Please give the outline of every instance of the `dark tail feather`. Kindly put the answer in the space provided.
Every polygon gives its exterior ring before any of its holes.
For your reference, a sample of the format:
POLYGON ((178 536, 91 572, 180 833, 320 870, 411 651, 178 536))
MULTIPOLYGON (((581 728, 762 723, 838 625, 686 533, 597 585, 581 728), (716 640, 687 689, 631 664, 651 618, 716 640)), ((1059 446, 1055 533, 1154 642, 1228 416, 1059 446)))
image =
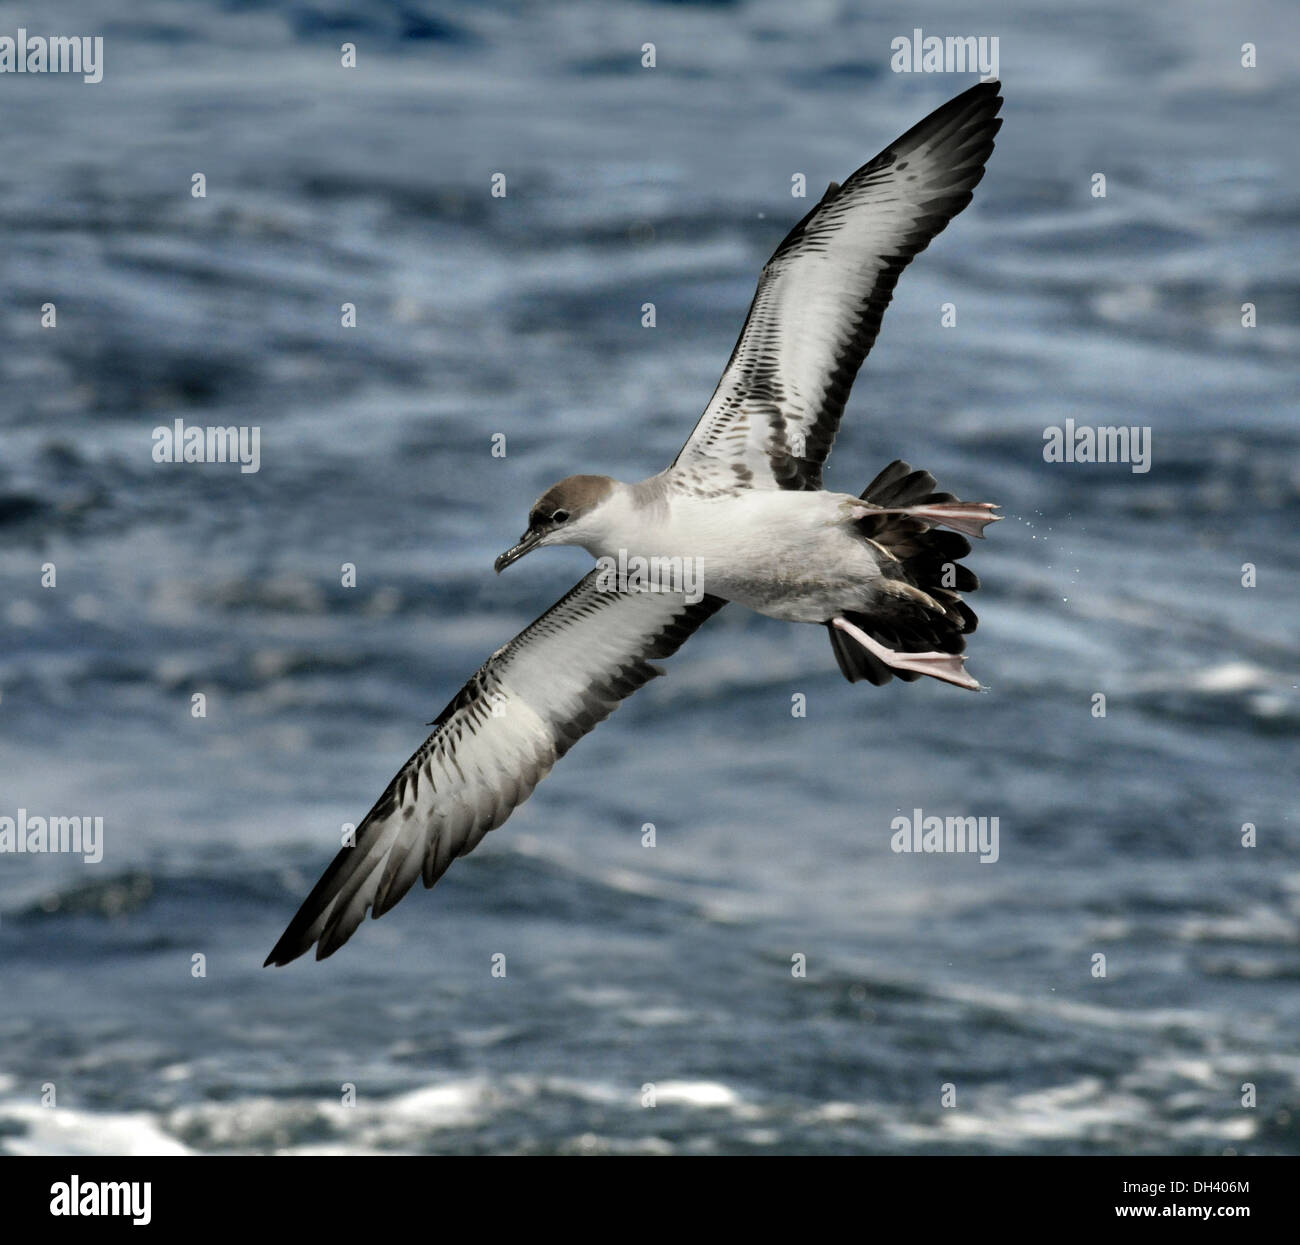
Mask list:
POLYGON ((861 499, 882 507, 900 507, 918 504, 924 500, 936 489, 937 481, 928 471, 914 469, 904 460, 895 460, 880 472, 860 495, 861 499))
MULTIPOLYGON (((844 611, 842 616, 881 643, 897 651, 962 653, 966 646, 965 636, 975 631, 979 620, 960 594, 979 588, 977 575, 959 562, 972 551, 966 537, 908 516, 892 514, 869 514, 857 522, 858 530, 896 559, 887 569, 884 610, 872 615, 844 611)), ((898 459, 885 468, 861 494, 862 499, 880 508, 895 509, 957 500, 952 494, 936 491, 936 479, 929 473, 898 459)), ((841 671, 850 682, 865 680, 879 687, 895 677, 911 682, 922 676, 916 673, 891 669, 828 623, 833 650, 841 671)))

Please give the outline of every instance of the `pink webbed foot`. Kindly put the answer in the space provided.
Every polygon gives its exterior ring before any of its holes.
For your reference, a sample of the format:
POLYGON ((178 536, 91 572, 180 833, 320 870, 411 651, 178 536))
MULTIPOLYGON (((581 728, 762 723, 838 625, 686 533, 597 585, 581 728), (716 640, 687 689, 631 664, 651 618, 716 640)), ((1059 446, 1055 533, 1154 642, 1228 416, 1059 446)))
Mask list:
POLYGON ((833 625, 848 635, 880 661, 890 668, 915 672, 973 691, 983 690, 980 683, 965 671, 965 656, 935 651, 914 653, 893 650, 881 644, 844 618, 838 616, 833 619, 833 625))
POLYGON ((998 521, 1003 517, 992 513, 998 506, 994 503, 974 503, 954 501, 933 503, 901 508, 876 510, 874 513, 899 514, 923 520, 937 526, 943 526, 968 536, 982 538, 984 534, 984 528, 990 523, 998 521))

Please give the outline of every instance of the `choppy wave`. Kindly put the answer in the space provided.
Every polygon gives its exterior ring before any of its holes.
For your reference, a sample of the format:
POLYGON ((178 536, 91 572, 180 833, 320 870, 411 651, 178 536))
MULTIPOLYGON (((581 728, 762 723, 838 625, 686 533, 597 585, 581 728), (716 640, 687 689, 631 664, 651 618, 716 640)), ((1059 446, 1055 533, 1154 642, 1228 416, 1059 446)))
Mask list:
MULTIPOLYGON (((991 692, 967 699, 939 687, 848 688, 820 633, 725 611, 430 894, 414 894, 330 961, 271 974, 259 964, 306 888, 468 673, 579 576, 583 556, 556 552, 496 578, 489 569, 542 487, 579 466, 635 479, 670 461, 718 377, 763 261, 800 210, 789 179, 837 180, 966 81, 887 72, 890 14, 781 5, 411 4, 344 15, 321 5, 144 4, 61 9, 109 41, 100 87, 30 79, 9 92, 0 218, 8 241, 0 393, 0 818, 23 808, 104 816, 105 860, 0 856, 0 1150, 16 1152, 1297 1152, 1300 919, 1294 779, 1300 446, 1294 415, 1297 285, 1294 41, 1278 35, 1254 74, 1236 69, 1222 18, 1163 5, 1097 10, 1114 44, 1079 40, 1055 13, 1019 3, 978 19, 1002 35, 1007 124, 974 205, 907 273, 852 402, 828 479, 855 492, 891 457, 906 456, 961 493, 1002 501, 1008 518, 976 552, 982 586, 970 664, 991 692), (890 819, 913 809, 1000 819, 999 863, 892 853, 890 819), (150 434, 175 420, 262 428, 260 472, 154 464, 150 434), (1153 469, 1043 463, 1043 429, 1066 420, 1151 427, 1153 469), (343 39, 362 49, 355 73, 337 67, 343 39)), ((970 10, 941 4, 925 24, 967 33, 970 10)), ((1288 10, 1270 2, 1256 12, 1261 41, 1288 10)))

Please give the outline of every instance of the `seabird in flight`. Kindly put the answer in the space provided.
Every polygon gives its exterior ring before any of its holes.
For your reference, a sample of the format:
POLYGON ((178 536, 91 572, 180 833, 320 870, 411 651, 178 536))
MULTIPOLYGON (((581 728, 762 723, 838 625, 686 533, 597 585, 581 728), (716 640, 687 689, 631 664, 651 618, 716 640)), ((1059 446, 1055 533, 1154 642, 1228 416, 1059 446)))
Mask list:
POLYGON ((403 767, 316 884, 265 962, 285 965, 315 946, 318 960, 332 954, 353 934, 369 909, 376 918, 391 909, 420 877, 427 888, 523 802, 566 750, 661 670, 652 663, 669 656, 728 601, 781 620, 826 625, 839 667, 849 681, 913 680, 923 675, 978 691, 961 655, 977 619, 960 595, 979 586, 961 560, 995 515, 991 503, 965 503, 939 491, 931 474, 894 461, 857 497, 824 490, 821 476, 854 378, 874 341, 901 271, 971 200, 1001 125, 999 83, 984 81, 939 108, 823 197, 786 237, 763 270, 745 325, 710 403, 670 468, 634 485, 599 475, 574 475, 549 488, 529 511, 527 532, 494 564, 498 573, 534 549, 550 545, 580 545, 601 561, 560 601, 486 661, 433 723, 433 732, 403 767), (698 566, 705 591, 671 591, 601 574, 619 557, 665 567, 698 566))

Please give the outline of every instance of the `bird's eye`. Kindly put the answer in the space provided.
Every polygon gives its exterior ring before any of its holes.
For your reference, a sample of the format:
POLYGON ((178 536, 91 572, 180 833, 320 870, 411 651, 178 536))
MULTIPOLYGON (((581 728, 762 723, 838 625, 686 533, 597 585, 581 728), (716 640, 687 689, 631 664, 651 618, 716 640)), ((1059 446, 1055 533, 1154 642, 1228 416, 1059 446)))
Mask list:
POLYGON ((561 509, 553 512, 551 518, 553 523, 563 523, 569 520, 570 514, 566 511, 561 509))

